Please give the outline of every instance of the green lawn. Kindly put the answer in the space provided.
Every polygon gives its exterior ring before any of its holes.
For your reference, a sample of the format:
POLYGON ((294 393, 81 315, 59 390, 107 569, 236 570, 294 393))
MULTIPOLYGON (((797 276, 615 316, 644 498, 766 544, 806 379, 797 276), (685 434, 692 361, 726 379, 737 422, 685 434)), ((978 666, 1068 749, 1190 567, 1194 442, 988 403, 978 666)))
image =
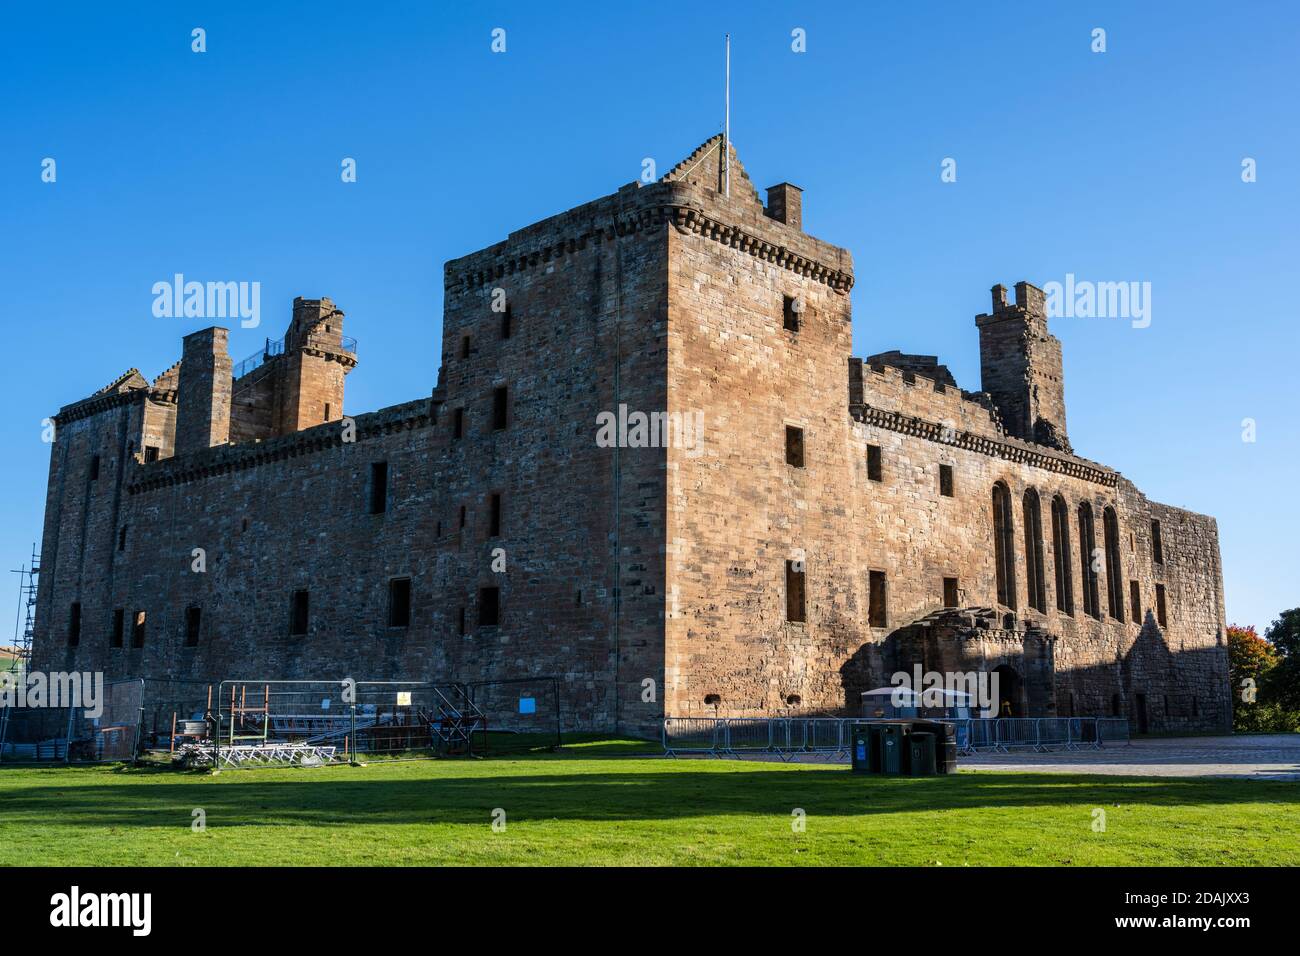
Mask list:
POLYGON ((510 759, 429 761, 304 769, 228 771, 218 774, 107 767, 34 769, 0 766, 0 864, 705 864, 1043 865, 1300 864, 1300 788, 1295 784, 1237 780, 1182 780, 975 772, 934 779, 854 777, 841 767, 726 761, 592 757, 567 754, 510 759), (206 812, 206 832, 191 832, 192 810, 206 812), (792 832, 792 810, 806 811, 806 832, 792 832), (1106 832, 1093 832, 1094 808, 1106 810, 1106 832), (493 809, 505 809, 506 830, 492 831, 493 809))

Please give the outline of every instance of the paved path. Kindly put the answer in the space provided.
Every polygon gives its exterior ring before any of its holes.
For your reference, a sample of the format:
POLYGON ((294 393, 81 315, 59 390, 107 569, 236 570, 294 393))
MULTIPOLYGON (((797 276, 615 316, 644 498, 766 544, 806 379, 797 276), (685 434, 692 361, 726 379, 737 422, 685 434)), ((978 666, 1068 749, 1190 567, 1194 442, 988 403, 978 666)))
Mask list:
POLYGON ((1284 735, 1229 736, 1143 739, 1130 743, 1081 752, 985 754, 958 758, 961 769, 1062 773, 1088 773, 1122 775, 1185 777, 1205 776, 1300 781, 1300 734, 1284 735))

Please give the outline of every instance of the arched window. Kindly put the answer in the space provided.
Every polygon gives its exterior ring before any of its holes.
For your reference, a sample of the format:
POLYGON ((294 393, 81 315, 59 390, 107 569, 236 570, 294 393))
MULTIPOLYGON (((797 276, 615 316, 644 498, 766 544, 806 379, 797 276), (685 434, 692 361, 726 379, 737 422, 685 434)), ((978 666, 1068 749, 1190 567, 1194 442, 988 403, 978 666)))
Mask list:
POLYGON ((1013 516, 1010 493, 1006 485, 1000 482, 994 485, 992 495, 994 536, 994 550, 998 603, 1014 609, 1016 605, 1013 516))
POLYGON ((1095 537, 1095 527, 1093 513, 1090 503, 1085 501, 1079 505, 1078 512, 1083 589, 1083 607, 1084 613, 1099 619, 1101 616, 1099 602, 1097 572, 1094 565, 1095 537))
POLYGON ((1073 586, 1070 547, 1070 535, 1068 517, 1068 507, 1063 497, 1058 494, 1052 500, 1052 527, 1057 610, 1070 616, 1074 614, 1073 597, 1073 586))
POLYGON ((1036 489, 1030 488, 1024 493, 1023 506, 1025 549, 1029 606, 1042 613, 1046 613, 1045 575, 1042 536, 1040 499, 1036 489))
POLYGON ((1119 531, 1116 512, 1113 507, 1106 506, 1103 513, 1103 529, 1105 548, 1105 558, 1109 614, 1112 618, 1120 620, 1124 618, 1122 571, 1120 562, 1119 531))

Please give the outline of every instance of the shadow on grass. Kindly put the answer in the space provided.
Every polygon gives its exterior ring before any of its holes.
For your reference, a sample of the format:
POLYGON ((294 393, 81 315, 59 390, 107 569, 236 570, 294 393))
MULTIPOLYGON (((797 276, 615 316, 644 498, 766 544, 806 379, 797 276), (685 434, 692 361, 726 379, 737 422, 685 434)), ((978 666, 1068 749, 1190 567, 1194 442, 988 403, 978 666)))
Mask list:
POLYGON ((775 772, 739 769, 722 772, 611 770, 602 765, 598 771, 521 774, 360 779, 370 768, 305 771, 302 779, 259 780, 258 771, 238 771, 204 781, 176 777, 165 783, 152 783, 153 772, 129 783, 57 785, 38 778, 31 786, 0 789, 0 811, 7 823, 84 827, 173 827, 179 815, 187 819, 193 807, 202 806, 213 824, 225 827, 279 825, 320 826, 481 823, 494 807, 510 807, 513 820, 629 821, 682 819, 707 816, 788 814, 794 805, 823 816, 959 811, 981 808, 1035 808, 1077 806, 1167 807, 1260 804, 1300 806, 1300 791, 1284 784, 1218 779, 1153 779, 1007 773, 926 778, 872 778, 825 770, 775 772))

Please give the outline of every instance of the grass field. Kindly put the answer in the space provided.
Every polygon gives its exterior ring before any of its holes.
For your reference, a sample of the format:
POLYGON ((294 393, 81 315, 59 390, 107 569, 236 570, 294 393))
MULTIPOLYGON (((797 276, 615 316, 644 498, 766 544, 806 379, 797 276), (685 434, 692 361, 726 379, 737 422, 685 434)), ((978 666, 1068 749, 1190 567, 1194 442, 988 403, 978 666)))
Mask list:
POLYGON ((1300 788, 1293 784, 1239 780, 1114 778, 982 772, 935 778, 870 778, 851 775, 841 767, 726 761, 557 756, 514 759, 429 761, 305 769, 228 771, 218 774, 119 768, 0 768, 0 864, 264 865, 269 864, 444 864, 1065 865, 1255 865, 1300 863, 1300 788), (806 811, 805 833, 791 828, 795 808, 806 811), (1106 832, 1093 830, 1094 808, 1105 809, 1106 832), (204 833, 190 828, 196 808, 207 815, 204 833), (505 832, 491 828, 495 808, 505 810, 505 832))

